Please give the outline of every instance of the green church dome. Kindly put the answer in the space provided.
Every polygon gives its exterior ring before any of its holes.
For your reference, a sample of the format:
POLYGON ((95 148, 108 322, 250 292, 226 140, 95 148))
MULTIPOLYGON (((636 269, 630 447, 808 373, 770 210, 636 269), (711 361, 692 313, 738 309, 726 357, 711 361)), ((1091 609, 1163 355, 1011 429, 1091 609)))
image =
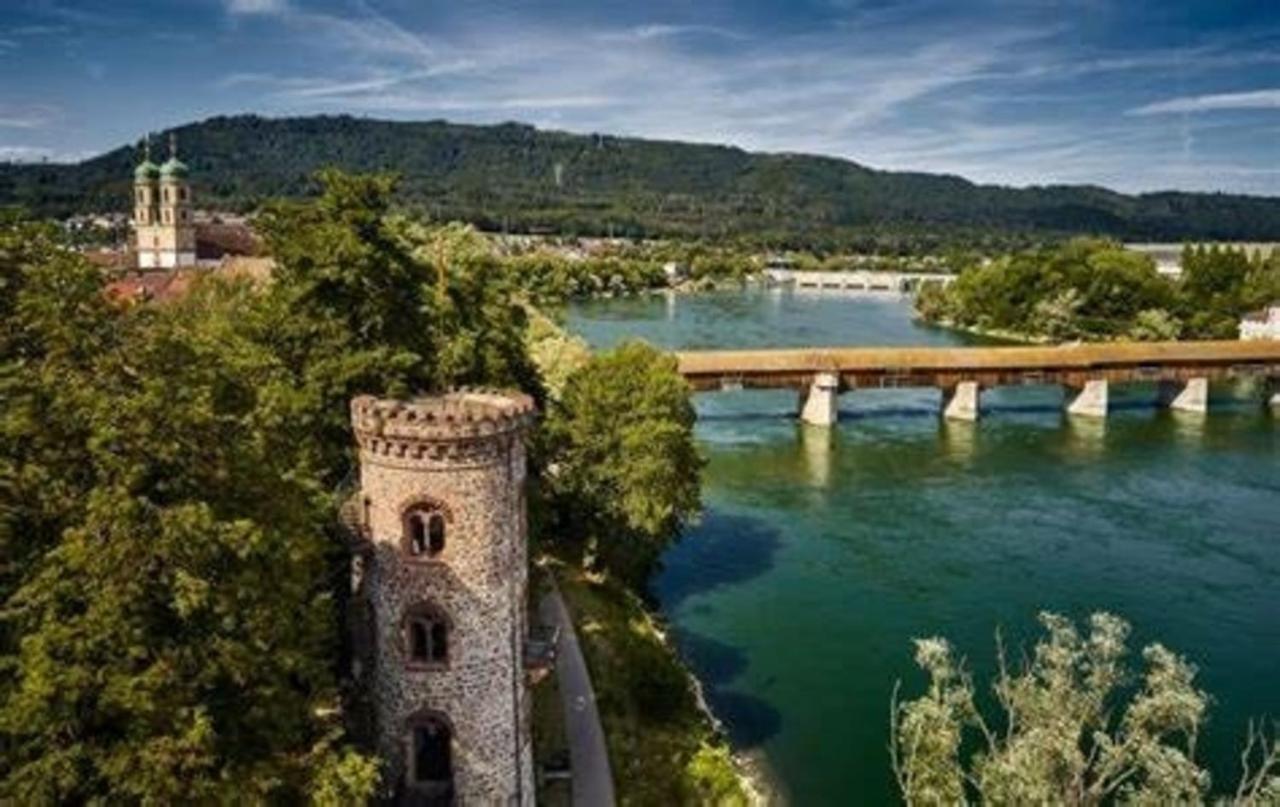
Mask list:
POLYGON ((160 176, 168 178, 182 178, 186 177, 189 171, 187 165, 179 160, 175 157, 172 157, 159 168, 160 176))
POLYGON ((148 159, 145 159, 142 163, 137 166, 134 172, 135 180, 141 181, 144 180, 153 180, 160 176, 162 169, 148 159))

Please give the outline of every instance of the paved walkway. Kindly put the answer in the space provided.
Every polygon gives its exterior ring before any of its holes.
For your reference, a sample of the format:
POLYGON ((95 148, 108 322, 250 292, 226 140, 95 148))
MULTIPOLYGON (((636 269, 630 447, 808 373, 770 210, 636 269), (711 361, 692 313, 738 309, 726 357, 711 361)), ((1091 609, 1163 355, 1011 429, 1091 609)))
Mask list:
POLYGON ((575 807, 613 807, 615 801, 613 781, 605 739, 590 678, 569 613, 559 592, 553 585, 552 591, 545 596, 539 604, 540 617, 546 624, 558 626, 560 630, 559 643, 556 661, 556 673, 563 700, 572 774, 572 801, 575 807))

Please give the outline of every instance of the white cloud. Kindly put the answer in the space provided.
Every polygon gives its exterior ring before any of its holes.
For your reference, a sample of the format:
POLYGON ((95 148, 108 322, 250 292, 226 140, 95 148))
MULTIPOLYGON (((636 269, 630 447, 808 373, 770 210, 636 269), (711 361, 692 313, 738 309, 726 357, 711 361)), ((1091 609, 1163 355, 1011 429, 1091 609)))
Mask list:
POLYGON ((286 13, 289 9, 287 0, 226 0, 226 10, 233 15, 278 15, 286 13))
POLYGON ((1151 115, 1177 113, 1191 113, 1232 110, 1280 109, 1280 88, 1255 91, 1185 96, 1148 104, 1128 110, 1127 115, 1151 115))
POLYGON ((725 27, 707 25, 651 24, 647 24, 620 31, 606 31, 598 37, 603 41, 624 42, 675 38, 689 36, 709 36, 733 40, 743 40, 748 38, 743 34, 725 27))
POLYGON ((8 105, 0 103, 0 128, 33 129, 42 128, 50 124, 59 117, 60 111, 55 107, 47 105, 8 105))

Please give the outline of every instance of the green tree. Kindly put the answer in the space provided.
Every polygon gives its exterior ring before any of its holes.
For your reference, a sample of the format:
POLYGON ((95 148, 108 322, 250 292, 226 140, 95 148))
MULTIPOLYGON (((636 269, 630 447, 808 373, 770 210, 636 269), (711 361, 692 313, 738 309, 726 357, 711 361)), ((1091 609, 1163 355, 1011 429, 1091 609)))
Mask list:
POLYGON ((699 509, 702 460, 692 436, 695 417, 686 381, 676 372, 675 358, 641 342, 629 342, 595 357, 569 377, 559 401, 551 403, 543 431, 542 453, 546 476, 544 494, 548 497, 553 521, 546 529, 552 534, 575 538, 578 547, 627 582, 642 587, 662 551, 699 509))
MULTIPOLYGON (((54 546, 23 564, 20 584, 5 605, 6 628, 14 635, 13 677, 0 706, 0 727, 6 751, 0 770, 0 793, 32 802, 296 800, 335 780, 358 783, 361 760, 342 749, 335 676, 335 609, 329 592, 326 493, 313 479, 297 473, 293 445, 308 426, 280 420, 275 397, 289 382, 288 370, 270 350, 237 333, 238 297, 234 288, 226 296, 198 293, 181 305, 110 312, 114 343, 92 362, 83 380, 47 390, 55 404, 45 416, 53 424, 70 412, 85 432, 73 463, 87 470, 75 501, 59 502, 60 528, 54 546)), ((55 464, 48 472, 56 478, 66 472, 55 464)))
MULTIPOLYGON (((1143 650, 1145 667, 1139 688, 1125 704, 1121 693, 1129 674, 1124 662, 1129 626, 1121 619, 1102 612, 1091 617, 1087 636, 1062 616, 1046 613, 1039 618, 1046 632, 1020 669, 1011 670, 1001 647, 999 673, 992 689, 1004 716, 1001 722, 989 722, 978 709, 972 681, 946 640, 938 638, 917 640, 915 658, 928 677, 927 693, 911 701, 893 703, 891 748, 895 776, 907 804, 935 805, 964 803, 1097 805, 1106 803, 1203 804, 1209 788, 1209 774, 1195 762, 1196 740, 1208 710, 1208 696, 1195 687, 1195 667, 1158 643, 1143 650), (970 741, 977 750, 966 754, 970 741)), ((1280 745, 1251 728, 1241 783, 1229 800, 1242 805, 1271 804, 1280 798, 1280 745)))
POLYGON ((1182 323, 1167 311, 1163 309, 1143 309, 1136 316, 1128 334, 1129 338, 1136 341, 1172 341, 1178 338, 1182 330, 1182 323))

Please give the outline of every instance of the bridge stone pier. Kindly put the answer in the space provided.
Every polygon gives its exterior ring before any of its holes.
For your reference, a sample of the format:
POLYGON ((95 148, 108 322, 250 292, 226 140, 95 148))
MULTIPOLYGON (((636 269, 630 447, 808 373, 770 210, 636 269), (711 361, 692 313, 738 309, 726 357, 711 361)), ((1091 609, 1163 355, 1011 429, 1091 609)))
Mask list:
POLYGON ((1205 377, 1194 377, 1182 382, 1161 382, 1159 386, 1159 402, 1173 410, 1202 414, 1208 412, 1209 396, 1209 379, 1205 377))
POLYGON ((976 381, 960 381, 952 388, 943 390, 942 410, 943 416, 951 420, 974 421, 979 420, 981 387, 976 381))
POLYGON ((1066 389, 1066 408, 1069 414, 1093 418, 1107 417, 1112 384, 1144 383, 1157 385, 1160 402, 1178 411, 1207 412, 1210 383, 1240 379, 1260 381, 1267 403, 1280 414, 1280 341, 1208 341, 1194 342, 1077 344, 1049 347, 861 348, 815 348, 737 351, 700 351, 677 353, 678 370, 695 390, 758 388, 789 388, 799 390, 802 421, 828 427, 838 420, 837 398, 842 391, 930 386, 943 391, 942 415, 951 420, 974 421, 979 417, 982 391, 992 387, 1055 384, 1066 389))
POLYGON ((801 419, 806 423, 818 426, 830 426, 836 423, 838 418, 838 398, 840 390, 839 376, 834 373, 817 373, 808 388, 801 393, 801 419))
POLYGON ((1104 417, 1108 414, 1109 394, 1109 382, 1105 379, 1089 379, 1080 387, 1066 386, 1067 393, 1070 399, 1067 408, 1068 414, 1092 417, 1104 417))

